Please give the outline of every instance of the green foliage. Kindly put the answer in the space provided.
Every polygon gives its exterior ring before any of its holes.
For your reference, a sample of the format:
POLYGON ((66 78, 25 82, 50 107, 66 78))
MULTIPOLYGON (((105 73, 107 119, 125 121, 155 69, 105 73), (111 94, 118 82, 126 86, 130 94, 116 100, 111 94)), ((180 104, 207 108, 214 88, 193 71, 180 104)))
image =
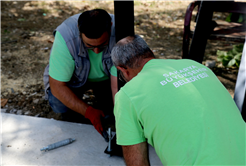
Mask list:
POLYGON ((235 67, 239 68, 240 63, 243 49, 243 44, 239 44, 241 45, 233 45, 233 49, 229 51, 228 52, 224 51, 217 50, 217 57, 218 55, 217 60, 220 62, 222 62, 222 65, 226 67, 235 67))
POLYGON ((19 18, 18 21, 26 21, 26 19, 24 18, 19 18))
POLYGON ((231 12, 227 17, 226 20, 227 22, 231 22, 231 18, 232 14, 231 12))
POLYGON ((9 34, 10 32, 10 30, 9 32, 6 28, 4 31, 4 34, 9 34))
POLYGON ((242 23, 246 23, 246 14, 237 14, 233 13, 235 14, 231 13, 227 16, 226 21, 229 22, 233 22, 242 23))

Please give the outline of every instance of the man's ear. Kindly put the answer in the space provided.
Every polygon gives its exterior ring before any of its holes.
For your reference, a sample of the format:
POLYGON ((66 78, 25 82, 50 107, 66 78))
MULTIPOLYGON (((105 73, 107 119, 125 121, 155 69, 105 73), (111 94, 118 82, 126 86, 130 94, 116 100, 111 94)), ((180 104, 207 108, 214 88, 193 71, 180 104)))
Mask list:
POLYGON ((128 70, 126 70, 128 69, 122 66, 117 66, 116 68, 126 75, 128 76, 129 74, 128 70))
POLYGON ((122 66, 117 66, 116 68, 123 72, 126 72, 127 70, 128 69, 122 66))

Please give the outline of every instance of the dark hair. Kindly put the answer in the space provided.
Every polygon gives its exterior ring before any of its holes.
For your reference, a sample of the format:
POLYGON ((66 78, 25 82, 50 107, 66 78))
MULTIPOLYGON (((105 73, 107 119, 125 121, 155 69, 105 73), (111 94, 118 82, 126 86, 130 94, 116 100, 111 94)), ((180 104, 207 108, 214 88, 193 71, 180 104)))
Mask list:
POLYGON ((108 32, 109 33, 111 29, 111 18, 110 16, 105 10, 101 9, 93 9, 95 10, 86 11, 82 13, 79 17, 78 21, 78 25, 80 33, 84 33, 84 35, 88 38, 96 39, 101 37, 104 32, 108 32))

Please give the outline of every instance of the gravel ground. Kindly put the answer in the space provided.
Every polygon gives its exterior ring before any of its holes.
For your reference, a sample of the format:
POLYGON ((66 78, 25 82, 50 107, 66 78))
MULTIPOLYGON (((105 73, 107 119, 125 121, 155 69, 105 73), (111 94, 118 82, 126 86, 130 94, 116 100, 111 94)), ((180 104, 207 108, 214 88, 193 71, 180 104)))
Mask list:
MULTIPOLYGON (((106 10, 110 13, 114 13, 114 8, 113 1, 20 1, 2 1, 1 4, 1 94, 1 112, 22 115, 50 118, 61 120, 60 114, 55 114, 51 109, 48 103, 44 98, 43 71, 45 67, 49 62, 49 51, 52 46, 53 37, 52 31, 67 18, 75 14, 88 10, 96 8, 101 8, 106 10), (4 101, 8 101, 4 106, 4 101)), ((135 33, 144 38, 158 59, 181 59, 184 17, 188 4, 192 1, 134 1, 135 27, 135 33)), ((208 40, 203 65, 208 61, 214 61, 216 64, 213 70, 219 79, 233 97, 238 69, 229 69, 221 67, 219 62, 216 61, 217 58, 216 53, 217 50, 227 51, 232 49, 232 45, 238 43, 219 41, 212 41, 208 40)), ((84 101, 92 105, 96 100, 92 92, 86 92, 84 101)), ((214 20, 220 19, 225 20, 228 14, 214 13, 214 20)), ((193 21, 195 17, 195 11, 194 9, 193 21)), ((195 26, 194 21, 190 26, 195 26)))

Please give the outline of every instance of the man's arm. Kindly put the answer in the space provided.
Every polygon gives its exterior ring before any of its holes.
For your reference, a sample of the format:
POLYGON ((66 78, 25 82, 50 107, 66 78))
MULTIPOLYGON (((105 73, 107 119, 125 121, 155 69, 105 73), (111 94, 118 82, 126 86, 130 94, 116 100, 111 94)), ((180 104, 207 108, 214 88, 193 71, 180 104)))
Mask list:
POLYGON ((103 129, 101 122, 101 117, 104 117, 104 115, 102 111, 97 109, 95 109, 85 103, 74 94, 66 84, 65 82, 61 82, 56 80, 51 77, 49 77, 50 88, 53 95, 65 105, 72 110, 77 112, 84 116, 85 118, 89 119, 97 131, 102 135, 103 129))
POLYGON ((147 143, 147 142, 143 142, 138 144, 127 146, 122 146, 123 151, 123 155, 127 166, 149 166, 148 146, 147 143))
POLYGON ((111 74, 110 80, 111 78, 111 88, 113 100, 114 103, 115 101, 115 95, 118 91, 117 78, 118 77, 116 77, 112 75, 111 74))
POLYGON ((71 89, 67 86, 66 82, 61 82, 56 80, 51 77, 49 77, 50 88, 53 95, 65 105, 72 110, 73 110, 83 115, 84 117, 87 107, 88 109, 89 105, 85 103, 74 94, 71 89))

